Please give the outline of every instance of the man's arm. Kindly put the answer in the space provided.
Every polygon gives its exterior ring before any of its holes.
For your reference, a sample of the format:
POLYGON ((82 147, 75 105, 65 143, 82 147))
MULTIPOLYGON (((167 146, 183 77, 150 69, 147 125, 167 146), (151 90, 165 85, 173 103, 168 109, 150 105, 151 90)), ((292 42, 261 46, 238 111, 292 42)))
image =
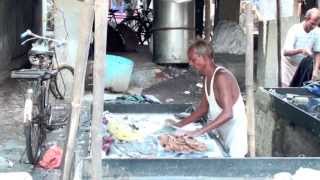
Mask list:
POLYGON ((214 121, 212 121, 202 128, 192 132, 191 133, 186 135, 197 136, 206 133, 214 129, 219 127, 228 121, 233 118, 233 109, 232 109, 234 102, 233 104, 232 95, 232 89, 229 85, 235 82, 234 81, 231 76, 228 76, 224 74, 220 74, 216 76, 217 79, 216 83, 220 101, 220 105, 222 109, 222 111, 214 121))
POLYGON ((311 50, 307 49, 300 48, 298 49, 284 49, 284 56, 293 56, 298 54, 302 54, 306 56, 311 56, 312 54, 311 50))
POLYGON ((194 111, 191 115, 177 123, 175 125, 179 127, 182 127, 199 119, 206 114, 207 114, 209 106, 207 100, 205 93, 204 92, 200 103, 200 104, 196 110, 197 111, 194 111))

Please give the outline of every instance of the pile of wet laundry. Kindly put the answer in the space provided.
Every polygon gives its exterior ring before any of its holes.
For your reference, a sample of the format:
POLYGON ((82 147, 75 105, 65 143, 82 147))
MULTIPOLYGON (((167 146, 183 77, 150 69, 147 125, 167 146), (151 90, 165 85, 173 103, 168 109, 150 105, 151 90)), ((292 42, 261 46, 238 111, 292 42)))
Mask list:
POLYGON ((188 136, 179 136, 167 134, 165 134, 158 137, 161 145, 164 149, 165 151, 184 152, 204 152, 208 150, 208 147, 203 143, 199 141, 192 137, 188 136))

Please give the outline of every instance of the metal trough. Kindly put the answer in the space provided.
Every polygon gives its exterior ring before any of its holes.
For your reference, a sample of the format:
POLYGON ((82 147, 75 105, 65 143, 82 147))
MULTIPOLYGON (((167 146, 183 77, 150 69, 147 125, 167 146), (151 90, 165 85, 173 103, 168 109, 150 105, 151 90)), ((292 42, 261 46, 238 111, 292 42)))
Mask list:
MULTIPOLYGON (((161 180, 200 179, 221 179, 225 180, 242 179, 270 179, 275 173, 284 172, 288 172, 293 173, 301 167, 307 168, 320 169, 320 158, 246 158, 240 159, 224 158, 184 159, 178 158, 162 159, 155 158, 153 159, 103 159, 103 179, 118 179, 161 180)), ((178 113, 183 112, 191 105, 179 104, 105 104, 105 109, 110 112, 121 113, 178 113)), ((83 161, 81 175, 83 180, 90 180, 91 159, 86 157, 83 161)), ((295 111, 294 107, 290 108, 294 113, 295 111)))
MULTIPOLYGON (((275 174, 281 172, 288 172, 293 173, 301 167, 307 168, 320 169, 320 158, 248 158, 246 159, 107 159, 103 160, 103 175, 104 179, 137 179, 142 180, 149 179, 170 180, 193 179, 212 179, 221 180, 219 179, 227 180, 240 179, 244 180, 255 179, 253 180, 262 179, 269 179, 275 174)), ((83 169, 83 179, 86 180, 90 179, 90 159, 85 159, 83 169)))
POLYGON ((300 96, 308 97, 311 99, 315 98, 313 99, 320 98, 318 97, 313 95, 303 88, 266 88, 267 92, 270 94, 274 101, 273 104, 274 109, 276 110, 279 115, 288 120, 292 123, 299 126, 303 127, 312 133, 313 135, 318 136, 320 135, 320 121, 319 117, 318 117, 304 109, 284 100, 283 97, 287 96, 286 95, 286 94, 290 94, 300 96))

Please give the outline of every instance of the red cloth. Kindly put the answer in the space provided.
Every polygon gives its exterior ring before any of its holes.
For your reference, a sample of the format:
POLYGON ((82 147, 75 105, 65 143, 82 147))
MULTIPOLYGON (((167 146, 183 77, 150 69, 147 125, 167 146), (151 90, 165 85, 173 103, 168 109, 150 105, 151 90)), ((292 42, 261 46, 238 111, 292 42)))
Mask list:
POLYGON ((59 168, 62 160, 63 152, 62 148, 58 147, 60 146, 54 145, 56 146, 53 146, 47 150, 42 158, 42 159, 39 163, 39 165, 43 168, 48 169, 52 169, 59 168))

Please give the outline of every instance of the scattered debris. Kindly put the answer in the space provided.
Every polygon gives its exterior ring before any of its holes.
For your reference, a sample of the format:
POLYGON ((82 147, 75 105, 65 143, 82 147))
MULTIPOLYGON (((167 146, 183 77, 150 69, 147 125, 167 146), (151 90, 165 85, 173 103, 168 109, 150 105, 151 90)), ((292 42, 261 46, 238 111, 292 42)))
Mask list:
POLYGON ((156 71, 155 76, 155 78, 159 80, 173 79, 172 78, 169 74, 168 74, 164 72, 159 72, 157 73, 156 71))
POLYGON ((174 100, 173 98, 169 98, 165 100, 166 103, 170 103, 175 101, 174 100))
POLYGON ((0 156, 0 168, 12 168, 14 165, 14 163, 8 159, 0 156))
POLYGON ((318 170, 313 169, 309 168, 303 168, 301 167, 296 171, 294 175, 289 174, 291 173, 285 172, 278 173, 273 176, 273 180, 318 180, 320 176, 320 171, 318 170))
POLYGON ((196 86, 200 88, 203 88, 203 84, 201 83, 197 83, 196 86))
POLYGON ((160 69, 154 69, 155 73, 161 73, 163 71, 160 69))
POLYGON ((189 91, 184 91, 184 94, 188 95, 192 93, 189 91))

